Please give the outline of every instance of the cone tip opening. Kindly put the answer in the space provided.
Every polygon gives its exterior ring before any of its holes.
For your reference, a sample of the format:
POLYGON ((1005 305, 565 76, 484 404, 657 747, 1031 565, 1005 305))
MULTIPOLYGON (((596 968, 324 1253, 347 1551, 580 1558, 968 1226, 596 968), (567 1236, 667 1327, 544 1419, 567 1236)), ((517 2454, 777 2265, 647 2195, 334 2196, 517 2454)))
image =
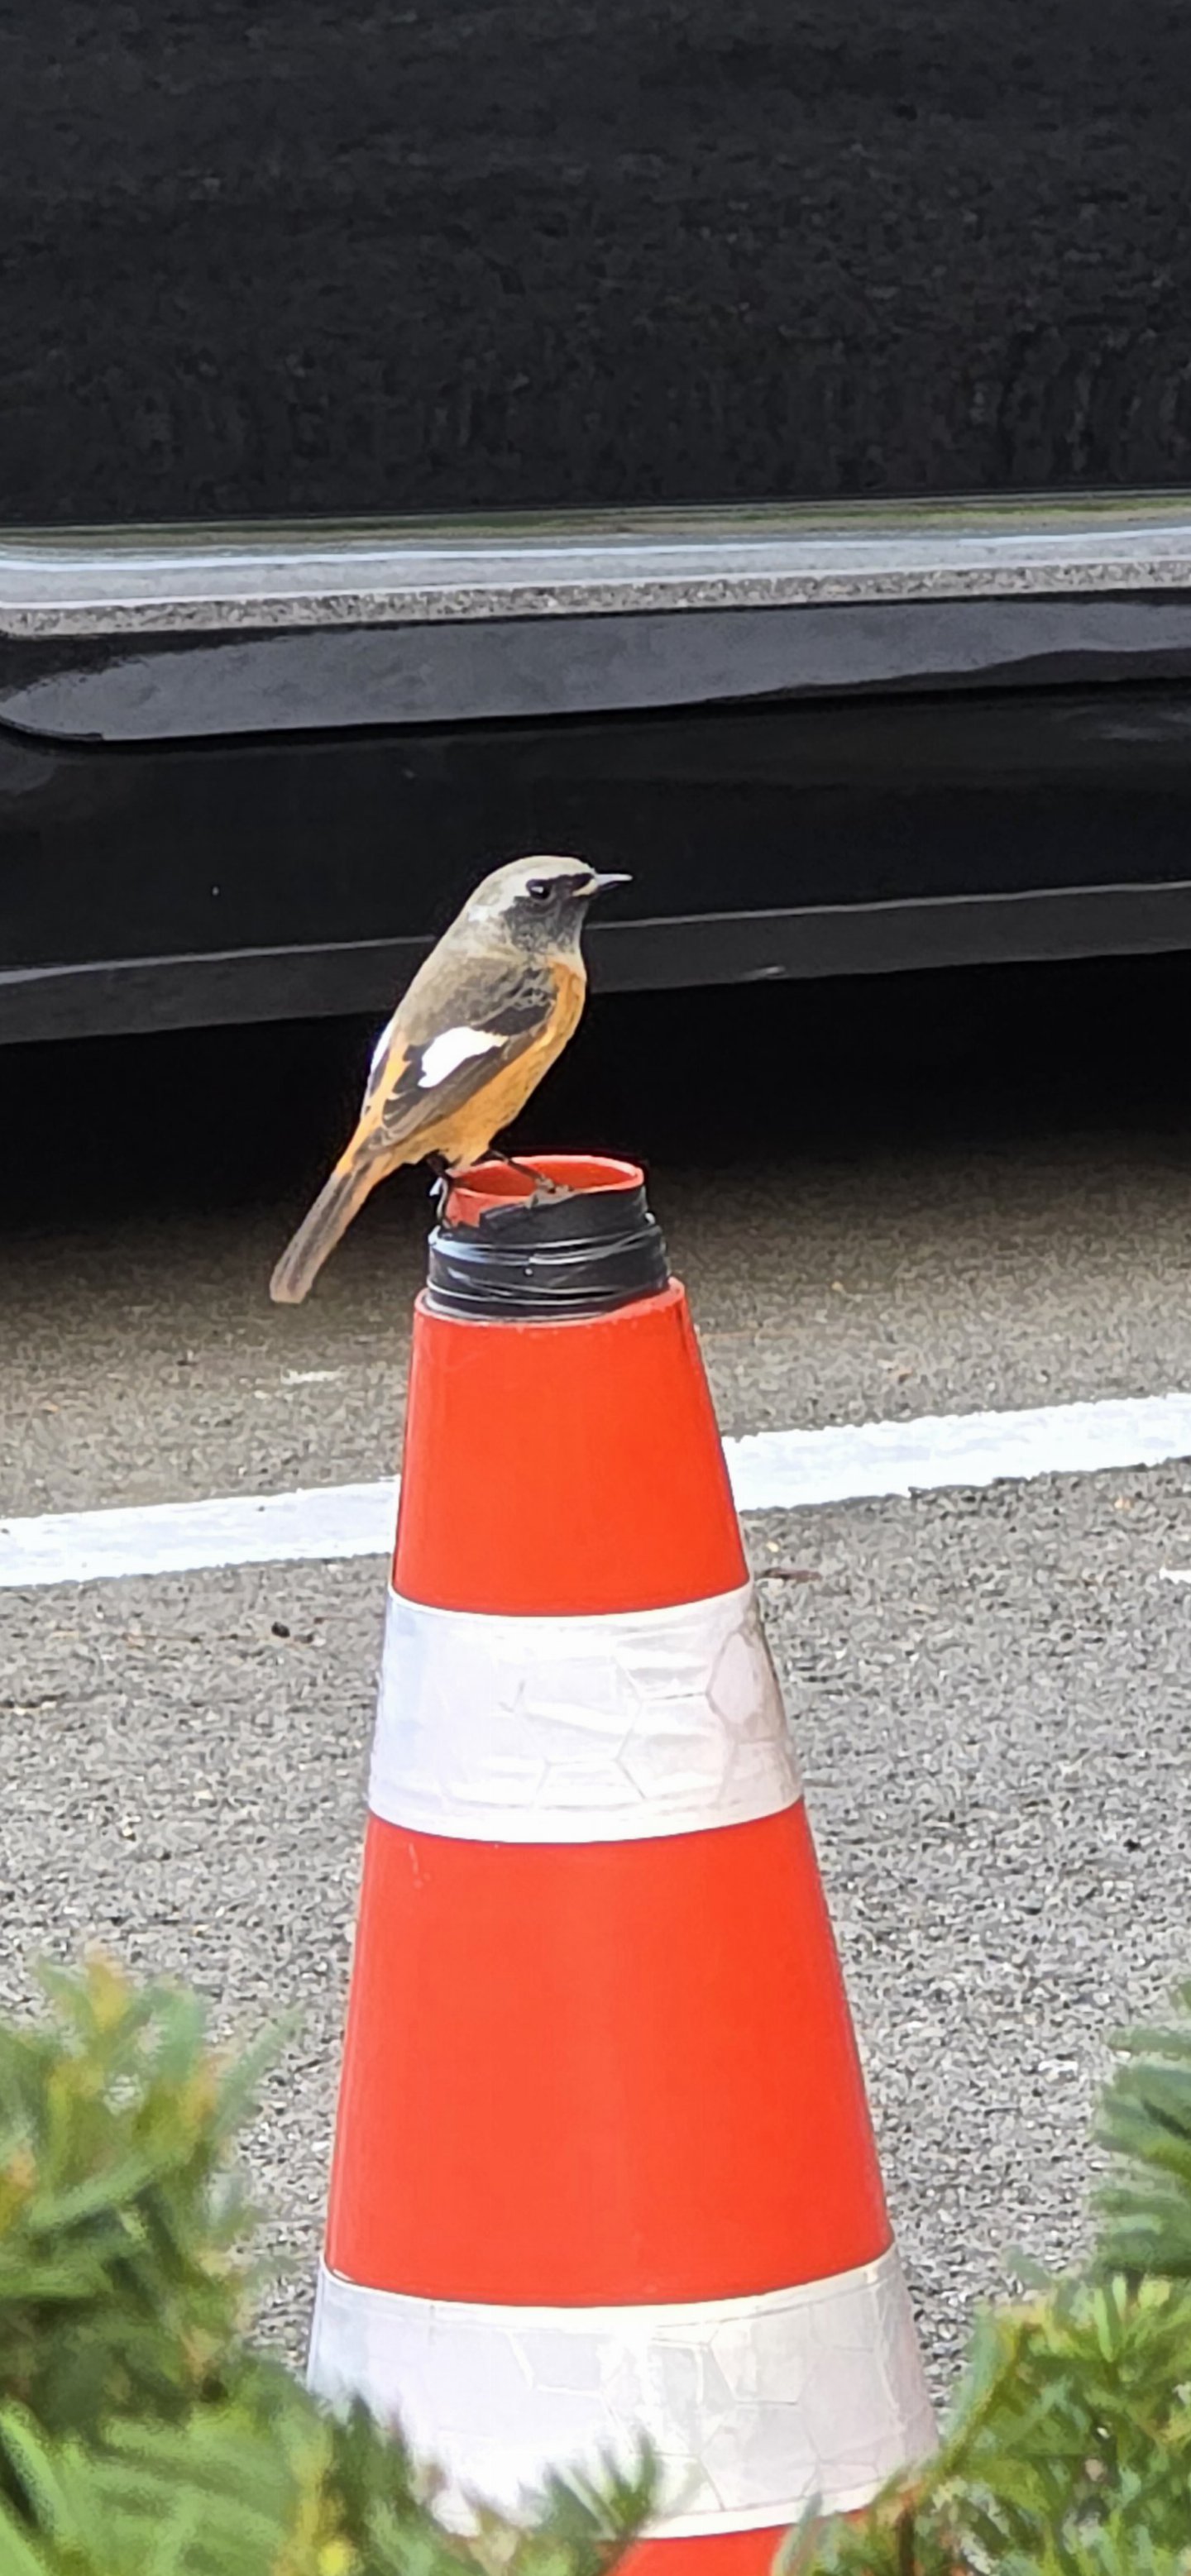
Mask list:
POLYGON ((581 1154, 542 1154, 523 1157, 516 1163, 495 1160, 479 1162, 452 1182, 443 1215, 450 1226, 476 1225, 488 1209, 519 1202, 528 1202, 541 1195, 539 1177, 562 1191, 572 1194, 613 1191, 633 1192, 644 1188, 645 1173, 640 1165, 618 1158, 581 1154))
POLYGON ((648 1206, 642 1167, 611 1156, 554 1155, 478 1164, 452 1184, 444 1211, 430 1238, 426 1305, 430 1312, 475 1320, 575 1320, 592 1318, 665 1289, 669 1276, 664 1241, 648 1206))

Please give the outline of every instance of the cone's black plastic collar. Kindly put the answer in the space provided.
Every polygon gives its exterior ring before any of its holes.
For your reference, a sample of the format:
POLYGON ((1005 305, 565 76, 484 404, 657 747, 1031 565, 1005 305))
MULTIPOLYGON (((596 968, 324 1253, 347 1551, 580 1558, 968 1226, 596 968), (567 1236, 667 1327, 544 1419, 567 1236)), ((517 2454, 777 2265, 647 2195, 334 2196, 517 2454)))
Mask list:
POLYGON ((648 1207, 644 1184, 629 1188, 591 1189, 495 1202, 472 1224, 441 1219, 430 1234, 426 1304, 434 1314, 477 1320, 574 1320, 599 1316, 660 1292, 670 1279, 662 1233, 648 1207))

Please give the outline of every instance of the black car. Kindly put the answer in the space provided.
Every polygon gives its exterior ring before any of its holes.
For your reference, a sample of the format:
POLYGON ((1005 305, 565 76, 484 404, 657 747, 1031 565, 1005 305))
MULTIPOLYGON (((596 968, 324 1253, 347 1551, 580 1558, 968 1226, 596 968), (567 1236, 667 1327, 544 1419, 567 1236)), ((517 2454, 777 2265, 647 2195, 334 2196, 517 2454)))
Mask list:
POLYGON ((45 0, 6 12, 0 44, 0 1035, 14 1038, 374 1007, 391 993, 481 869, 524 849, 567 849, 633 872, 632 894, 591 932, 596 974, 613 985, 714 981, 1191 945, 1191 17, 1172 0, 900 0, 273 0, 45 0))

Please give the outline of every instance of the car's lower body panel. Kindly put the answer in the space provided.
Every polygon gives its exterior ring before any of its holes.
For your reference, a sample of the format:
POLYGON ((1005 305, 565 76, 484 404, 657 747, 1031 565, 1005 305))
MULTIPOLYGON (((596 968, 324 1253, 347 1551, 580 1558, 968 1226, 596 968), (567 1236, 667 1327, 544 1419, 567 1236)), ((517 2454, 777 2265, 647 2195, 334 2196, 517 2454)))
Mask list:
POLYGON ((61 742, 0 728, 0 1035, 14 1040, 384 1007, 482 869, 523 849, 579 850, 597 864, 630 868, 635 882, 590 938, 595 977, 608 986, 697 984, 1191 946, 1191 688, 1170 680, 1145 686, 860 697, 543 721, 243 737, 148 745, 61 742))

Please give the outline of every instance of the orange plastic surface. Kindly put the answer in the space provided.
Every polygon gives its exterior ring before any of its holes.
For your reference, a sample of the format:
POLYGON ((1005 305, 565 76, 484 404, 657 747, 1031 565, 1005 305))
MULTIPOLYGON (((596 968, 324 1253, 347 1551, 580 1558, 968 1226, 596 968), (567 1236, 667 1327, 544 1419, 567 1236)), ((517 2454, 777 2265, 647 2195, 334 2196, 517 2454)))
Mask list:
POLYGON ((854 2040, 805 1812, 801 1804, 760 1822, 656 1840, 581 1846, 497 1846, 418 1835, 374 1819, 369 1824, 326 2244, 330 2266, 362 2284, 445 2298, 537 2303, 631 2303, 741 2295, 820 2278, 876 2258, 891 2240, 854 2040))
POLYGON ((572 1192, 638 1189, 644 1178, 641 1166, 608 1157, 548 1154, 527 1156, 523 1165, 486 1161, 475 1165, 451 1186, 446 1213, 450 1222, 474 1224, 492 1204, 531 1198, 540 1186, 534 1174, 541 1175, 572 1192))
POLYGON ((689 2537, 653 2538, 638 2542, 622 2561, 624 2576, 771 2576, 774 2560, 785 2532, 783 2527, 689 2537))
POLYGON ((660 1294, 588 1322, 476 1323, 416 1311, 394 1570, 396 1589, 426 1605, 515 1614, 587 1613, 663 1606, 728 1591, 745 1581, 747 1568, 711 1400, 683 1289, 673 1283, 660 1294))

